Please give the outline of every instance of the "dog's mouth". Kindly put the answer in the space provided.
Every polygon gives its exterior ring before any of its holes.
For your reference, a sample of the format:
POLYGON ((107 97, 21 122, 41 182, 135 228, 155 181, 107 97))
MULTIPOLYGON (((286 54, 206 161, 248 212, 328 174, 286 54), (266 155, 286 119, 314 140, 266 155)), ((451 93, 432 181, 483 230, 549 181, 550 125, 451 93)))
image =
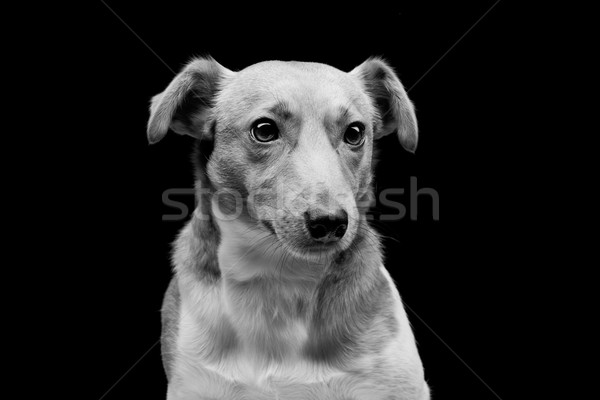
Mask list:
POLYGON ((303 253, 313 256, 319 256, 336 253, 342 251, 342 247, 340 243, 336 242, 337 243, 325 243, 313 244, 306 246, 297 246, 298 250, 303 253))
POLYGON ((284 245, 284 248, 294 255, 302 258, 317 259, 321 259, 322 257, 332 255, 340 252, 343 250, 341 241, 323 243, 306 240, 295 240, 289 241, 279 235, 276 230, 271 221, 261 220, 262 226, 274 236, 279 241, 284 245))

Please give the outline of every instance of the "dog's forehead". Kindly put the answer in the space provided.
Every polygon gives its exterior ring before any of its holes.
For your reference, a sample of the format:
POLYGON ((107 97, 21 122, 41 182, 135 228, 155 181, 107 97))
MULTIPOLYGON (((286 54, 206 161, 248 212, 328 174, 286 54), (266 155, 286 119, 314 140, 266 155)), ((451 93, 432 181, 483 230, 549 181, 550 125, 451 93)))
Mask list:
POLYGON ((284 101, 289 100, 317 102, 321 105, 328 103, 332 105, 340 105, 352 102, 368 106, 363 88, 357 79, 345 72, 325 64, 304 62, 267 61, 256 64, 242 70, 231 76, 222 89, 218 102, 224 107, 232 105, 239 107, 243 105, 250 106, 262 101, 284 101))
POLYGON ((344 80, 348 81, 347 73, 326 64, 309 62, 283 61, 267 61, 252 65, 238 72, 239 80, 255 80, 259 79, 271 83, 284 80, 309 81, 337 81, 342 84, 344 80))

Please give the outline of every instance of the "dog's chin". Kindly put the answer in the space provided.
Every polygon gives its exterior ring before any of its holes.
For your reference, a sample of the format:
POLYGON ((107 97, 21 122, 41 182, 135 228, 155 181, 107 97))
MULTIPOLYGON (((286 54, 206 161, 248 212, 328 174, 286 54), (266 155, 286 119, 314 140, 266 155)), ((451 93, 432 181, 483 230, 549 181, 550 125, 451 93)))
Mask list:
POLYGON ((318 263, 331 261, 347 248, 342 241, 323 244, 324 243, 305 243, 299 244, 295 241, 287 241, 278 237, 278 240, 282 242, 285 249, 290 255, 298 259, 310 262, 314 262, 318 263))
POLYGON ((309 242, 305 237, 293 238, 284 237, 278 233, 271 223, 263 221, 264 228, 274 236, 275 240, 281 243, 283 249, 293 257, 302 260, 312 262, 325 262, 334 258, 348 247, 345 240, 327 243, 309 242))
POLYGON ((331 244, 315 245, 304 247, 298 247, 294 249, 298 257, 302 257, 304 259, 308 261, 319 262, 328 261, 333 259, 337 257, 345 248, 339 243, 333 243, 331 244))

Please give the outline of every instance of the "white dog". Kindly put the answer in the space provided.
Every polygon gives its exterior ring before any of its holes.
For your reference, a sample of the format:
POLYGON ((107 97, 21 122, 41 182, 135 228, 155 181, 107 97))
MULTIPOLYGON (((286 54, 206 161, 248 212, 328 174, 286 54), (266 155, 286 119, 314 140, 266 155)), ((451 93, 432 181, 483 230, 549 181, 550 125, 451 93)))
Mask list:
POLYGON ((372 199, 373 141, 395 131, 404 149, 414 151, 417 144, 417 124, 413 107, 394 71, 381 59, 370 59, 348 73, 323 64, 291 62, 263 62, 234 73, 210 58, 198 58, 189 63, 170 85, 152 99, 148 136, 151 143, 159 141, 169 130, 197 137, 197 210, 176 241, 173 259, 175 274, 166 294, 163 309, 162 355, 169 382, 167 400, 238 399, 425 400, 430 398, 416 344, 399 295, 383 264, 378 236, 367 224, 365 213, 372 199))

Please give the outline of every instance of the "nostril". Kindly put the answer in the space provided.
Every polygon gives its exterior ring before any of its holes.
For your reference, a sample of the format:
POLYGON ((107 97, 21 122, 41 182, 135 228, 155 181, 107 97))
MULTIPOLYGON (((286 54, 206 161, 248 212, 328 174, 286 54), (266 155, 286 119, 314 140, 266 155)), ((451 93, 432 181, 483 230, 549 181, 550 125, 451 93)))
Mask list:
POLYGON ((309 229, 310 233, 313 238, 318 239, 325 237, 329 232, 326 226, 322 224, 310 224, 309 229))
POLYGON ((343 237, 347 229, 347 225, 346 224, 342 224, 338 226, 334 233, 335 236, 339 238, 343 237))

